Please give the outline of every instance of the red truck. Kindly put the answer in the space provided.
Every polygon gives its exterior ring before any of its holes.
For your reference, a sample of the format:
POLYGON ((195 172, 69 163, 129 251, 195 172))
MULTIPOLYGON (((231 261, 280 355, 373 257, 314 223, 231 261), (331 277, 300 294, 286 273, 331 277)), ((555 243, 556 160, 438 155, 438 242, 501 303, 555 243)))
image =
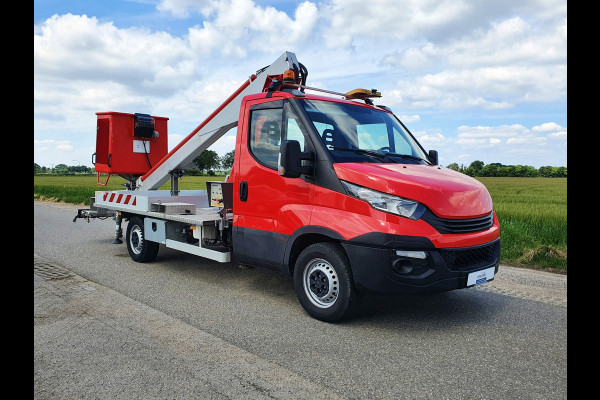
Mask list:
POLYGON ((129 181, 125 191, 98 191, 90 200, 90 209, 80 209, 75 219, 113 216, 116 222, 114 243, 121 243, 121 221, 128 221, 125 238, 130 256, 137 262, 150 262, 156 257, 160 244, 223 263, 232 262, 276 270, 292 276, 298 300, 310 316, 325 321, 336 321, 350 314, 360 292, 436 292, 470 287, 492 280, 499 268, 500 228, 486 187, 471 177, 438 165, 437 151, 426 151, 388 107, 374 104, 372 99, 382 96, 375 90, 357 89, 343 94, 306 86, 307 69, 288 51, 274 63, 256 72, 214 112, 170 152, 166 154, 167 119, 144 114, 98 113, 97 146, 93 160, 97 172, 122 175, 129 181), (237 126, 234 168, 224 182, 208 182, 206 190, 178 190, 178 180, 189 163, 223 134, 237 126), (171 191, 158 190, 170 178, 171 191), (309 94, 307 90, 326 95, 309 94))

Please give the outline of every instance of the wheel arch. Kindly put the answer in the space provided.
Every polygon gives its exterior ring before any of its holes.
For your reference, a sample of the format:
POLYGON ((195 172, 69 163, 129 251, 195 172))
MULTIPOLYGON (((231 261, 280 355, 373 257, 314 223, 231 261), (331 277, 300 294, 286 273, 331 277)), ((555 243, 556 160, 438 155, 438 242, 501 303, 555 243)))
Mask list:
MULTIPOLYGON (((293 275, 296 260, 303 249, 317 242, 331 242, 340 243, 346 240, 337 232, 328 228, 317 226, 304 226, 295 231, 291 236, 287 243, 284 255, 283 271, 291 275, 293 275)), ((345 251, 341 245, 340 247, 345 254, 345 251)))

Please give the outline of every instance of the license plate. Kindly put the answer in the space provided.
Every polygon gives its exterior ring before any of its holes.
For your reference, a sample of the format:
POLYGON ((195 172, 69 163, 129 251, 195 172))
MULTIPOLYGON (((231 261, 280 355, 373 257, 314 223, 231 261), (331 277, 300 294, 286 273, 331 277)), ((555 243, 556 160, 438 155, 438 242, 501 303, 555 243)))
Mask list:
POLYGON ((470 273, 469 273, 467 281, 467 286, 478 285, 484 283, 493 279, 494 275, 495 267, 491 267, 486 269, 470 273))

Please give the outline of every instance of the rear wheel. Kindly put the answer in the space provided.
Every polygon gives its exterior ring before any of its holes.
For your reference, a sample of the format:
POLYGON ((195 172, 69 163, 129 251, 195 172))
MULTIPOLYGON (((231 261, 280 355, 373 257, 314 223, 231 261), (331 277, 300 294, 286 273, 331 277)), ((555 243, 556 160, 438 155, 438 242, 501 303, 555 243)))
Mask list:
POLYGON ((339 245, 332 243, 325 242, 312 244, 302 251, 297 260, 294 272, 294 285, 297 296, 301 304, 307 313, 313 317, 320 320, 330 322, 338 321, 348 315, 352 310, 356 301, 357 294, 354 285, 350 265, 345 254, 339 245))
POLYGON ((137 262, 148 262, 154 260, 157 255, 159 247, 159 243, 146 240, 144 236, 144 226, 143 219, 139 217, 132 217, 129 221, 127 228, 126 237, 127 247, 130 257, 137 262))

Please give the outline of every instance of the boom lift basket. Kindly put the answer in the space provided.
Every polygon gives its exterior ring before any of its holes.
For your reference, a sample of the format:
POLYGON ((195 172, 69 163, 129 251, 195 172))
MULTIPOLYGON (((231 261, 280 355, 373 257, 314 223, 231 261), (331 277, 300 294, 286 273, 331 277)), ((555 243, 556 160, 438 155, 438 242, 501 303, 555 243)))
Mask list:
POLYGON ((128 180, 133 180, 147 172, 168 153, 168 133, 167 124, 168 118, 164 117, 151 116, 146 114, 134 114, 115 112, 97 112, 97 121, 96 151, 92 157, 92 162, 98 175, 98 184, 102 185, 99 181, 100 173, 115 174, 122 176, 128 180))

